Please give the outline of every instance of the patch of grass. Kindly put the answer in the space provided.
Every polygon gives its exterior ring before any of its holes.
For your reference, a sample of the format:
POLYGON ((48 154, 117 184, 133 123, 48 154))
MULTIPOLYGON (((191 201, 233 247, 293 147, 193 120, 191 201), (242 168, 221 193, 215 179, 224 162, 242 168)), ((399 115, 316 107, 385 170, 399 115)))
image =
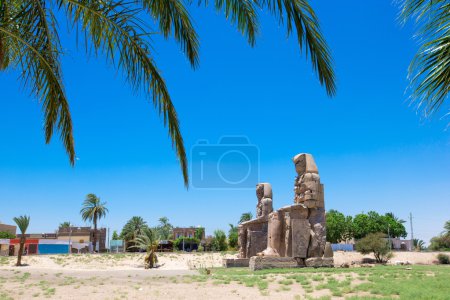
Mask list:
POLYGON ((290 291, 291 289, 289 286, 281 285, 278 289, 277 291, 281 291, 279 292, 286 291, 290 291))
POLYGON ((20 283, 24 283, 31 275, 29 272, 25 272, 22 276, 18 276, 16 277, 17 281, 22 282, 20 283))
MULTIPOLYGON (((0 256, 0 265, 5 265, 9 264, 9 260, 8 257, 0 256)), ((0 295, 1 297, 1 293, 0 295)))
POLYGON ((289 279, 285 279, 278 281, 279 284, 284 285, 291 285, 295 282, 293 280, 289 279))

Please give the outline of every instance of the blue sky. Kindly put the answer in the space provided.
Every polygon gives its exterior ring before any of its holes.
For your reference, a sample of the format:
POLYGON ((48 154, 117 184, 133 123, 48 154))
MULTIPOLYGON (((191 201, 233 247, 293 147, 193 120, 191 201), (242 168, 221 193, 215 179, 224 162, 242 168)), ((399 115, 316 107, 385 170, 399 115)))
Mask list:
MULTIPOLYGON (((314 154, 325 187, 326 207, 354 215, 362 211, 392 212, 406 220, 411 212, 413 216, 415 237, 427 240, 440 232, 445 221, 450 219, 450 169, 449 132, 445 130, 448 119, 423 120, 407 102, 407 67, 417 48, 411 26, 401 27, 396 20, 398 9, 389 1, 312 1, 335 60, 338 88, 337 97, 329 99, 304 55, 300 55, 294 38, 286 38, 285 30, 268 13, 260 12, 262 28, 255 47, 251 48, 235 28, 211 8, 192 10, 201 43, 201 66, 194 72, 176 45, 155 35, 155 58, 166 79, 179 115, 187 151, 202 138, 214 144, 224 135, 244 135, 259 149, 260 181, 272 183, 275 208, 292 203, 295 171, 291 159, 296 153, 307 152, 314 154)), ((86 193, 95 193, 108 203, 110 214, 99 224, 119 230, 130 217, 140 214, 153 226, 162 215, 178 226, 203 225, 210 234, 215 229, 228 229, 228 223, 236 223, 241 213, 255 210, 256 200, 254 189, 225 189, 219 190, 185 189, 176 159, 162 122, 144 96, 134 94, 118 73, 101 58, 88 60, 75 47, 71 36, 62 35, 67 54, 63 59, 64 77, 71 105, 78 160, 75 168, 71 167, 60 142, 56 136, 50 145, 44 145, 41 107, 16 80, 17 74, 12 71, 0 74, 2 108, 0 112, 0 221, 11 224, 13 216, 31 214, 30 232, 46 232, 55 230, 60 222, 68 220, 82 226, 79 210, 86 193)), ((227 171, 242 172, 243 165, 237 164, 227 171)))

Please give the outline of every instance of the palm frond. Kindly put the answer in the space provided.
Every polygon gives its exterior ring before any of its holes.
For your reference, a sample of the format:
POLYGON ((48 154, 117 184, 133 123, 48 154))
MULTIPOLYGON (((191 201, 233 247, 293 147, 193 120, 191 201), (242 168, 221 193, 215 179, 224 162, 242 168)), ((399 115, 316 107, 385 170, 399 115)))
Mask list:
POLYGON ((144 249, 144 250, 148 251, 152 249, 156 246, 157 242, 156 236, 155 232, 151 229, 150 228, 146 228, 144 229, 143 229, 142 233, 137 236, 132 242, 135 244, 129 247, 131 248, 144 249))
POLYGON ((336 93, 336 82, 332 59, 329 48, 323 35, 320 28, 319 20, 314 11, 307 0, 262 0, 261 5, 266 8, 277 17, 278 21, 282 24, 286 23, 288 37, 292 32, 295 25, 298 43, 301 51, 305 51, 307 56, 310 55, 313 68, 318 75, 320 83, 324 85, 329 96, 334 96, 336 93))
POLYGON ((24 216, 14 217, 13 219, 14 221, 17 225, 22 235, 25 235, 27 230, 29 226, 30 221, 30 217, 25 215, 24 216))
POLYGON ((136 2, 142 5, 150 14, 154 18, 158 21, 160 29, 165 37, 168 38, 172 32, 173 33, 175 40, 180 43, 183 51, 185 53, 191 64, 194 68, 198 66, 199 58, 199 45, 198 36, 193 25, 189 14, 182 1, 176 0, 136 0, 136 2))
POLYGON ((256 42, 256 37, 259 30, 259 26, 258 17, 256 12, 258 8, 256 1, 250 0, 215 0, 215 7, 217 11, 223 11, 226 18, 230 20, 233 24, 235 24, 240 32, 247 37, 248 43, 252 46, 254 46, 256 42))
POLYGON ((168 127, 169 135, 172 141, 172 145, 175 149, 183 174, 185 186, 188 187, 187 159, 182 136, 179 127, 178 117, 165 83, 150 55, 150 44, 144 37, 148 35, 145 29, 145 25, 135 16, 139 13, 139 9, 131 8, 121 1, 103 6, 98 1, 90 0, 59 0, 66 8, 68 16, 75 26, 80 26, 85 33, 87 39, 91 40, 96 51, 101 50, 106 54, 107 59, 119 69, 123 71, 125 76, 135 90, 143 89, 145 93, 152 101, 159 114, 163 116, 164 125, 168 127))
POLYGON ((408 72, 408 77, 410 81, 410 88, 412 91, 411 102, 417 105, 417 108, 422 111, 426 118, 436 113, 441 108, 448 96, 450 89, 450 2, 441 0, 430 1, 418 0, 406 0, 401 3, 401 11, 400 18, 404 23, 412 19, 418 28, 416 35, 419 41, 420 47, 409 67, 408 72))
POLYGON ((99 198, 94 194, 88 194, 85 199, 83 203, 82 209, 80 211, 83 221, 91 221, 95 223, 96 221, 97 220, 102 218, 106 216, 108 209, 106 206, 106 202, 101 202, 100 198, 99 198))
POLYGON ((9 24, 0 24, 0 37, 3 41, 3 52, 13 50, 15 53, 7 53, 9 59, 13 58, 13 63, 22 67, 22 79, 25 85, 30 87, 33 94, 42 102, 44 115, 44 126, 46 143, 50 142, 55 126, 59 131, 71 164, 75 164, 75 152, 72 131, 72 122, 68 103, 63 86, 59 60, 59 40, 55 28, 54 16, 51 11, 43 7, 42 2, 36 1, 23 1, 18 10, 14 12, 14 16, 10 16, 9 24))

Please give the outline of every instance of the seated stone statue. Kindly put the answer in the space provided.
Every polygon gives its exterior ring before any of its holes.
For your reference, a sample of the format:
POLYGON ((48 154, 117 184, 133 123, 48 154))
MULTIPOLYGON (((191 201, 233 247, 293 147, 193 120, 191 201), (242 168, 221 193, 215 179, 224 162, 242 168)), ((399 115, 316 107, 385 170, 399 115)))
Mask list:
POLYGON ((320 182, 320 178, 318 170, 313 158, 312 155, 303 153, 296 155, 293 159, 297 175, 294 184, 294 193, 295 191, 294 203, 302 204, 309 208, 324 207, 323 194, 323 186, 320 182))
POLYGON ((270 184, 268 183, 260 183, 256 185, 256 195, 258 200, 257 205, 257 212, 256 217, 259 218, 264 216, 268 216, 273 210, 272 199, 272 189, 270 184))
POLYGON ((301 152, 293 158, 297 175, 294 184, 294 204, 282 207, 277 210, 273 210, 272 189, 269 183, 259 183, 256 187, 257 203, 255 219, 240 224, 238 228, 238 239, 240 250, 240 258, 250 258, 258 255, 250 261, 276 261, 293 262, 297 266, 332 266, 333 263, 331 245, 328 245, 328 253, 325 252, 326 246, 325 214, 323 186, 320 181, 320 176, 312 155, 301 152))
POLYGON ((269 214, 273 212, 272 197, 272 189, 270 183, 258 183, 256 187, 257 204, 256 209, 256 218, 242 223, 238 227, 238 242, 240 255, 240 258, 248 258, 255 255, 266 248, 268 235, 267 237, 268 220, 269 214))

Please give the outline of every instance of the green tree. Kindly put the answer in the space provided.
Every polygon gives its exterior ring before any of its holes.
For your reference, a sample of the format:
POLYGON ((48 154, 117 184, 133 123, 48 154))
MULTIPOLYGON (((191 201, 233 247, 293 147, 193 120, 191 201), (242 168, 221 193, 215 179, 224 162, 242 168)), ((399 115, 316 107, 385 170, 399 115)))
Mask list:
POLYGON ((430 244, 429 249, 436 251, 450 250, 450 231, 448 230, 450 226, 450 221, 448 221, 444 224, 444 227, 445 231, 443 232, 438 236, 434 237, 430 240, 430 244))
POLYGON ((16 266, 21 266, 22 264, 21 265, 22 256, 24 252, 24 247, 26 240, 25 234, 29 226, 30 221, 30 217, 25 215, 24 216, 14 217, 13 219, 14 221, 17 225, 21 233, 20 243, 16 266))
POLYGON ((411 99, 413 103, 416 103, 418 108, 422 110, 425 117, 431 116, 441 108, 448 96, 450 89, 450 61, 449 57, 450 49, 450 21, 449 23, 450 13, 447 0, 435 0, 431 1, 417 0, 403 0, 401 7, 401 18, 404 23, 411 19, 419 29, 415 35, 420 45, 420 47, 409 67, 410 88, 413 90, 411 99))
POLYGON ((382 228, 389 228, 381 231, 383 232, 390 235, 390 237, 397 238, 404 237, 408 236, 405 228, 403 224, 406 221, 397 218, 392 214, 387 213, 384 217, 382 228))
POLYGON ((93 251, 96 252, 97 234, 97 223, 100 219, 105 217, 108 212, 108 208, 106 206, 106 202, 101 202, 100 198, 93 194, 88 194, 85 199, 83 203, 82 208, 80 211, 83 221, 87 221, 92 222, 94 226, 93 241, 93 251))
POLYGON ((211 247, 213 251, 226 251, 227 249, 227 244, 226 235, 224 231, 220 230, 215 230, 213 239, 211 243, 211 247))
POLYGON ((417 251, 421 251, 425 249, 425 242, 422 240, 418 239, 414 239, 413 241, 413 245, 414 247, 417 251))
POLYGON ((444 226, 445 231, 444 234, 449 234, 450 236, 450 221, 447 221, 444 226))
POLYGON ((112 236, 112 240, 120 240, 120 236, 118 234, 116 230, 114 230, 112 236))
POLYGON ((66 221, 61 223, 60 222, 59 228, 69 228, 71 226, 70 222, 66 221))
POLYGON ((12 239, 16 238, 16 235, 13 234, 9 232, 6 232, 0 231, 0 239, 12 239))
POLYGON ((371 233, 376 233, 381 232, 392 237, 406 237, 407 233, 405 228, 403 224, 404 221, 397 218, 391 213, 388 213, 384 215, 381 215, 374 211, 370 211, 366 214, 362 213, 355 216, 353 220, 353 226, 354 236, 356 239, 360 239, 366 236, 371 233))
POLYGON ((173 227, 169 222, 168 218, 166 217, 163 217, 159 218, 159 224, 155 229, 155 233, 158 239, 163 240, 167 240, 171 238, 172 234, 173 227))
MULTIPOLYGON (((102 56, 118 71, 122 73, 134 90, 142 90, 162 117, 172 140, 182 171, 185 185, 188 186, 187 160, 182 136, 180 131, 178 117, 165 81, 153 58, 153 50, 151 30, 145 21, 145 14, 149 15, 157 24, 159 31, 165 39, 173 38, 180 46, 193 69, 199 65, 199 39, 185 3, 194 6, 194 2, 150 0, 129 1, 61 0, 50 1, 13 0, 0 2, 0 70, 17 69, 24 85, 30 87, 32 94, 43 105, 45 140, 49 144, 55 129, 59 132, 71 164, 74 165, 76 160, 71 113, 63 81, 63 72, 60 61, 66 47, 60 45, 59 30, 54 15, 65 17, 70 29, 77 33, 73 36, 80 45, 85 45, 87 55, 102 56)), ((264 10, 275 16, 280 24, 285 24, 288 35, 295 34, 301 51, 311 60, 314 71, 318 74, 319 80, 330 96, 334 95, 336 90, 332 60, 326 41, 322 35, 317 16, 307 0, 277 1, 273 0, 261 1, 232 1, 214 0, 214 7, 225 15, 247 39, 249 44, 254 47, 259 29, 258 11, 264 10)), ((207 6, 208 2, 200 0, 195 4, 207 6)))
POLYGON ((228 234, 228 244, 230 248, 235 249, 237 248, 238 244, 238 227, 233 225, 234 224, 229 224, 230 228, 228 234))
POLYGON ((250 212, 245 212, 247 213, 243 213, 240 218, 239 223, 240 224, 247 221, 251 220, 253 217, 252 213, 250 212))
POLYGON ((389 212, 384 215, 393 219, 397 222, 402 224, 406 223, 406 221, 395 216, 395 214, 391 212, 389 212))
POLYGON ((199 240, 200 241, 202 240, 204 235, 205 229, 204 227, 197 227, 195 233, 195 238, 199 240))
POLYGON ((146 221, 141 217, 139 216, 133 216, 124 226, 121 232, 121 238, 128 242, 133 240, 137 238, 137 236, 141 235, 145 229, 149 228, 146 221))
POLYGON ((375 258, 378 263, 383 263, 392 256, 388 242, 384 233, 370 233, 365 237, 356 242, 356 250, 362 254, 366 255, 367 254, 373 253, 375 258))
POLYGON ((157 262, 157 258, 156 253, 158 245, 158 241, 155 234, 154 230, 147 227, 143 229, 141 233, 133 240, 134 245, 131 247, 141 249, 146 251, 146 255, 144 260, 145 262, 145 269, 154 268, 157 262))
POLYGON ((336 210, 331 210, 326 213, 327 242, 335 243, 339 243, 339 242, 351 239, 354 235, 353 230, 353 221, 351 216, 346 216, 340 212, 336 210))

